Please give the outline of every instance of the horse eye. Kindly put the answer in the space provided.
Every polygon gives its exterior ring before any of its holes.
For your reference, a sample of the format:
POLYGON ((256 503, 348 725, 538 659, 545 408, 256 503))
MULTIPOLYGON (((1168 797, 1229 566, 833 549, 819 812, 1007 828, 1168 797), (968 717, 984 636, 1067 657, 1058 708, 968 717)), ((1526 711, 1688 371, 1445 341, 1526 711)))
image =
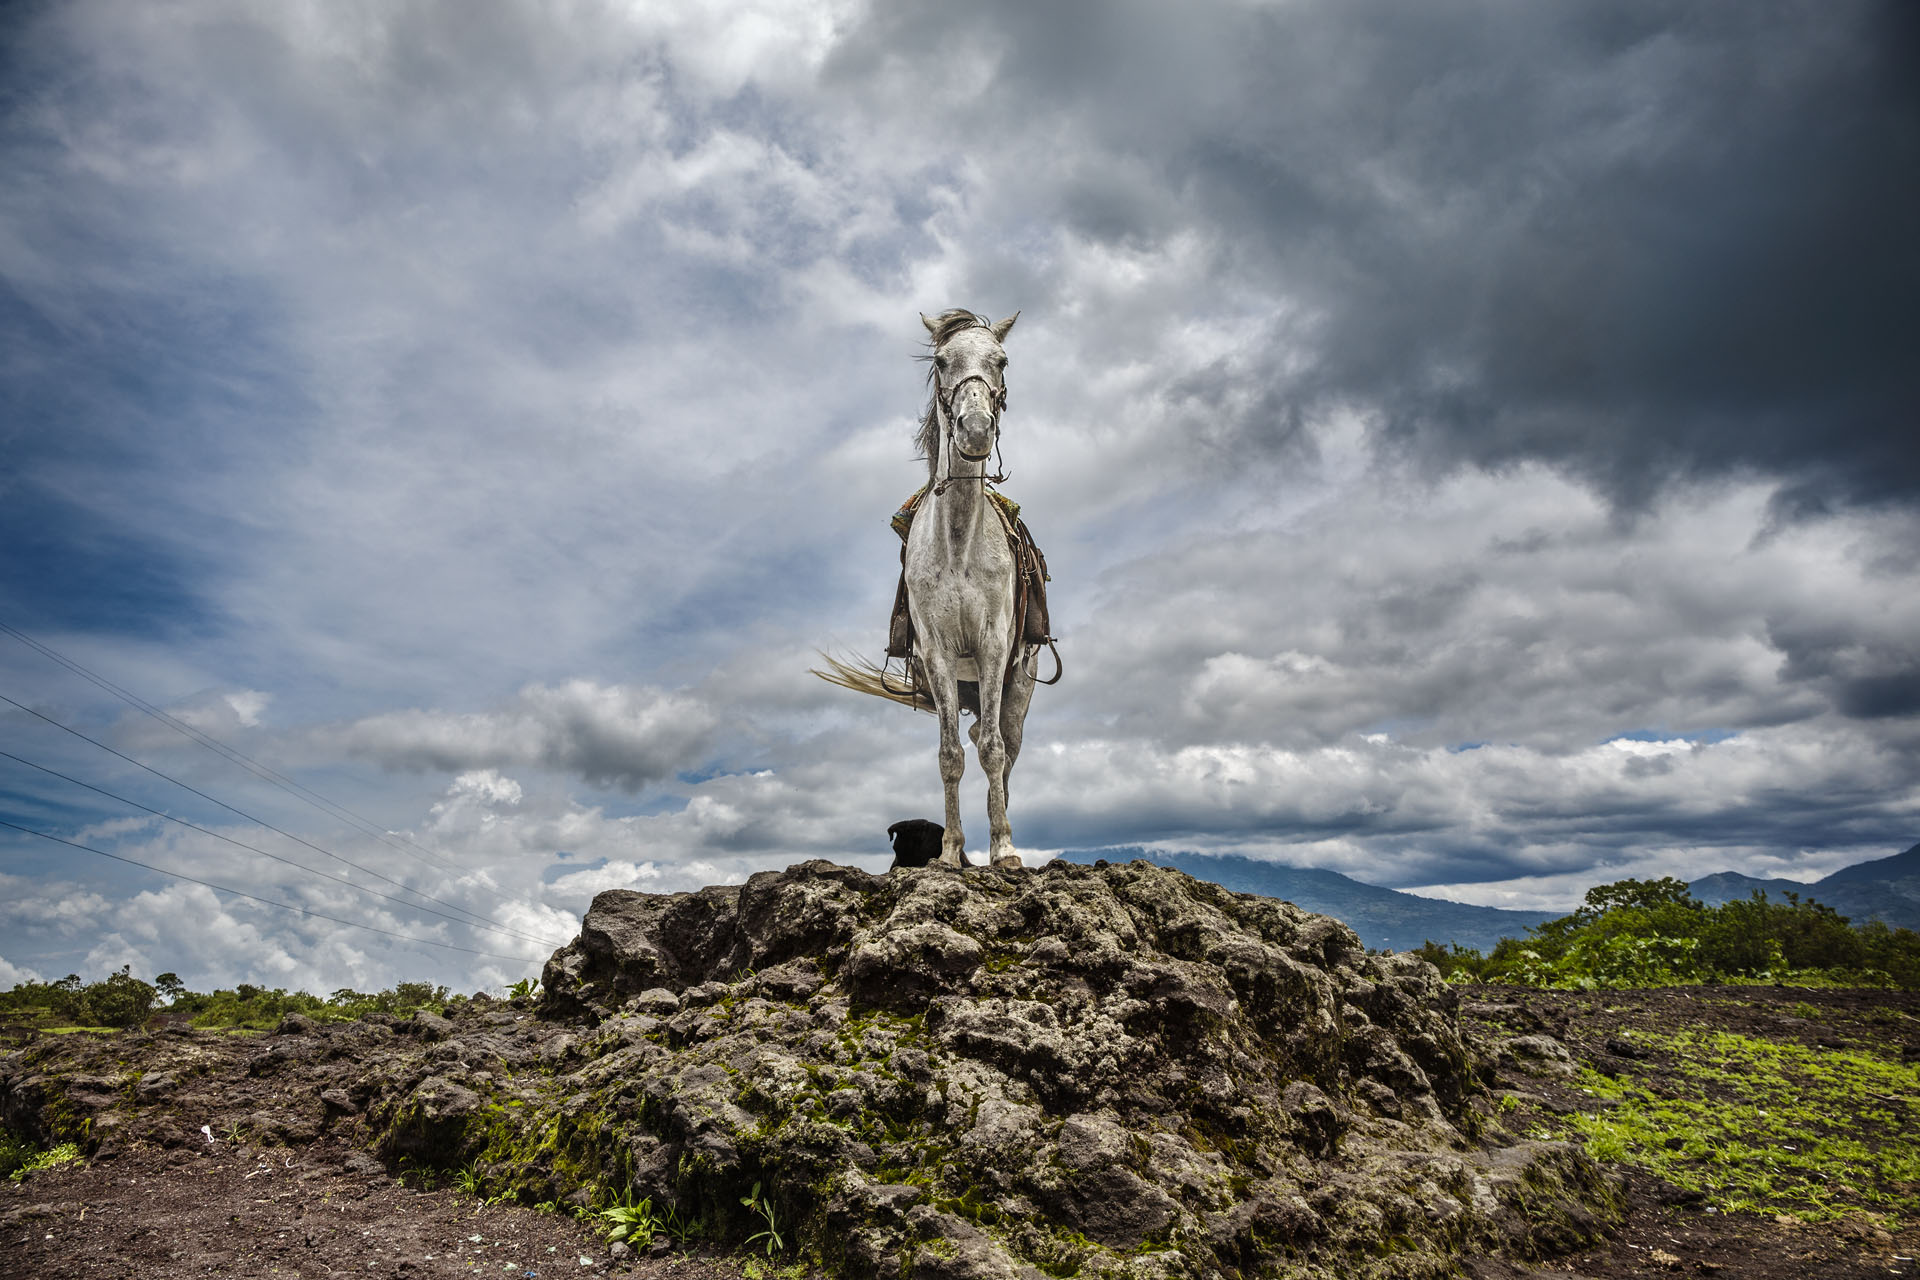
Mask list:
POLYGON ((949 358, 945 355, 938 355, 935 359, 936 366, 943 371, 947 369, 949 365, 949 358))

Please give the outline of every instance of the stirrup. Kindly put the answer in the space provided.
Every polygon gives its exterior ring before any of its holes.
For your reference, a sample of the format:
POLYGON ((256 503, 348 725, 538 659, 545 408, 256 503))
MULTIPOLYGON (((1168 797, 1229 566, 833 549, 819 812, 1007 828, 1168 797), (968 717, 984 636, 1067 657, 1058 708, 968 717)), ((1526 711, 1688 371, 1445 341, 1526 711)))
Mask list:
MULTIPOLYGON (((1049 637, 1045 643, 1046 648, 1052 653, 1056 663, 1056 672, 1052 678, 1045 680, 1038 679, 1036 670, 1034 681, 1036 685, 1053 685, 1058 683, 1063 674, 1063 664, 1055 642, 1055 638, 1049 637)), ((1037 658, 1038 646, 1035 647, 1035 655, 1037 658)))
POLYGON ((884 656, 880 671, 880 685, 885 692, 896 697, 912 699, 916 707, 923 701, 924 696, 913 679, 910 664, 911 648, 908 654, 902 657, 903 667, 902 675, 905 681, 904 688, 894 689, 888 679, 888 664, 892 658, 884 656))

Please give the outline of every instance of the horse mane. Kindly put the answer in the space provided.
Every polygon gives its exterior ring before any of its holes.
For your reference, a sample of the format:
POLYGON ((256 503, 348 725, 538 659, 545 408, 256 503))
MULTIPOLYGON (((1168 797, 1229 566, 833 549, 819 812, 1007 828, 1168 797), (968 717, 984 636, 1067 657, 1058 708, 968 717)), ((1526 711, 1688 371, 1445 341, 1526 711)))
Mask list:
POLYGON ((927 354, 916 357, 928 364, 929 399, 919 424, 916 440, 919 453, 928 463, 930 484, 935 481, 939 452, 939 430, 937 410, 937 371, 932 362, 934 353, 956 334, 974 327, 992 328, 988 318, 964 309, 951 308, 938 315, 927 343, 927 354))

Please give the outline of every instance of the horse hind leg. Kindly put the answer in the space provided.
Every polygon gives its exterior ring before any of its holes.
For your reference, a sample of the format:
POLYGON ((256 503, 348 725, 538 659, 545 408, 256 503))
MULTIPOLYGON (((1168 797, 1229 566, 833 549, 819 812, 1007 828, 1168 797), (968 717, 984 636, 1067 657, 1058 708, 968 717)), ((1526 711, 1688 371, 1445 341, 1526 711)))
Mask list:
POLYGON ((1019 757, 1024 737, 1024 724, 1035 688, 1034 678, 1026 671, 1024 663, 1016 668, 1014 676, 1003 686, 1000 710, 1001 735, 1007 751, 1007 765, 1009 772, 1019 757))

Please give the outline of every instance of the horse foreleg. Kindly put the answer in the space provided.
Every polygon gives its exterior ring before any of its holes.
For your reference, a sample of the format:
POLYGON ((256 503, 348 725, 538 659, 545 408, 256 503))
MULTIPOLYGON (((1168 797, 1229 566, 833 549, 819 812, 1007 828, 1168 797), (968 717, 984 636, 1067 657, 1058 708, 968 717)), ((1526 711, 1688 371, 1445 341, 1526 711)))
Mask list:
MULTIPOLYGON (((988 784, 988 812, 990 827, 989 859, 992 866, 1017 868, 1023 865, 1013 847, 1007 809, 1007 780, 1010 762, 1001 719, 1001 707, 1004 691, 998 680, 983 680, 980 684, 980 709, 974 732, 976 747, 988 784)), ((982 670, 988 670, 988 656, 982 655, 981 662, 982 670)))
POLYGON ((959 798, 959 786, 964 771, 965 753, 960 736, 960 710, 958 692, 949 667, 945 662, 926 661, 927 685, 933 696, 940 729, 939 764, 944 790, 945 816, 941 861, 948 866, 965 867, 964 852, 965 845, 959 798))

